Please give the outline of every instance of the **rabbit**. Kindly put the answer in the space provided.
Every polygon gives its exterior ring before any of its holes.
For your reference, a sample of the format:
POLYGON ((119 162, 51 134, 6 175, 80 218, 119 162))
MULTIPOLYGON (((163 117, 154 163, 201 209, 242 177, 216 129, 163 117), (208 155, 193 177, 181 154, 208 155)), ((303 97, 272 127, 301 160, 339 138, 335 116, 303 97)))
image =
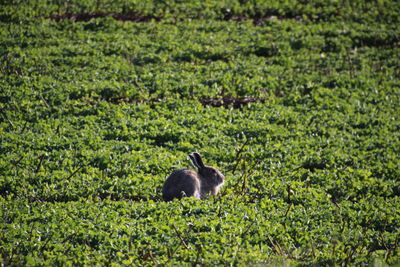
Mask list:
POLYGON ((217 195, 221 186, 224 184, 224 175, 219 170, 214 167, 204 165, 203 161, 199 153, 195 152, 188 155, 193 164, 198 170, 198 172, 188 169, 179 170, 172 173, 165 182, 162 189, 163 197, 164 201, 170 201, 175 198, 180 199, 183 197, 193 197, 197 199, 202 199, 208 194, 217 195))

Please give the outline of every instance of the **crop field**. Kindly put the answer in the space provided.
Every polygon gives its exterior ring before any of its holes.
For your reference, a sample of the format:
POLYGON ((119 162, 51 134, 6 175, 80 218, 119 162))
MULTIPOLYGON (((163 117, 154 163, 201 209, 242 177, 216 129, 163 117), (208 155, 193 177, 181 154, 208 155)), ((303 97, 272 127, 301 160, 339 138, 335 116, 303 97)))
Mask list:
POLYGON ((216 265, 400 265, 400 2, 383 0, 359 1, 207 0, 203 1, 159 0, 2 0, 0 8, 0 266, 167 265, 211 266, 216 265), (217 167, 226 177, 219 195, 199 200, 188 198, 164 203, 161 188, 168 175, 176 169, 193 168, 186 156, 196 150, 202 155, 206 164, 217 167))

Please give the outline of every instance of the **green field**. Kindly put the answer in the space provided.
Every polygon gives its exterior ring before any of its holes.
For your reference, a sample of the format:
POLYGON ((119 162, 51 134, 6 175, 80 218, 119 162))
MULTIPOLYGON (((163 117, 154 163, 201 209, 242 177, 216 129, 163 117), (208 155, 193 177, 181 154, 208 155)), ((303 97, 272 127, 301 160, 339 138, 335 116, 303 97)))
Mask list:
POLYGON ((3 0, 0 8, 0 266, 165 265, 337 265, 400 265, 400 3, 396 1, 262 1, 98 0, 3 0), (199 200, 188 198, 167 203, 162 201, 161 190, 164 181, 172 171, 183 168, 192 168, 186 154, 199 151, 207 164, 218 167, 225 176, 225 184, 218 196, 199 200))

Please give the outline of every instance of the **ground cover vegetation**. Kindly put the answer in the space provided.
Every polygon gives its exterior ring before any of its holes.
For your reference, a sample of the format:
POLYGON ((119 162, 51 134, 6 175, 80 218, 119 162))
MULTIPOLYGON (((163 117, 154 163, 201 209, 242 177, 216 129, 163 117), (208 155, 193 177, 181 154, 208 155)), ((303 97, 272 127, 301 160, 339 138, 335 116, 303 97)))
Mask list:
POLYGON ((38 0, 30 1, 4 0, 0 7, 0 247, 2 265, 110 265, 197 264, 201 265, 294 264, 399 264, 400 210, 400 76, 399 24, 400 4, 396 1, 218 1, 38 0), (216 166, 225 174, 226 182, 220 195, 199 201, 190 198, 166 203, 161 200, 161 187, 167 176, 175 169, 190 167, 186 155, 198 150, 210 165, 216 166))

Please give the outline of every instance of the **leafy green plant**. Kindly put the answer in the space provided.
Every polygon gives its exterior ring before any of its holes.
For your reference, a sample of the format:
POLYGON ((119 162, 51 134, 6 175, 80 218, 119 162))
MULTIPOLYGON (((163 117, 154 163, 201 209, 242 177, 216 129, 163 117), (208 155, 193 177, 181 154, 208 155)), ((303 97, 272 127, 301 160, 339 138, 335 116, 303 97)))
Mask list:
POLYGON ((26 2, 10 0, 0 4, 0 250, 2 265, 208 265, 303 264, 332 265, 398 264, 399 259, 400 216, 399 212, 400 143, 399 100, 399 4, 395 1, 350 2, 296 1, 289 5, 284 1, 188 1, 41 1, 26 2), (219 167, 226 177, 226 182, 219 195, 199 201, 189 198, 165 204, 161 199, 161 185, 171 172, 180 168, 192 168, 185 157, 192 151, 200 151, 211 165, 219 167))

